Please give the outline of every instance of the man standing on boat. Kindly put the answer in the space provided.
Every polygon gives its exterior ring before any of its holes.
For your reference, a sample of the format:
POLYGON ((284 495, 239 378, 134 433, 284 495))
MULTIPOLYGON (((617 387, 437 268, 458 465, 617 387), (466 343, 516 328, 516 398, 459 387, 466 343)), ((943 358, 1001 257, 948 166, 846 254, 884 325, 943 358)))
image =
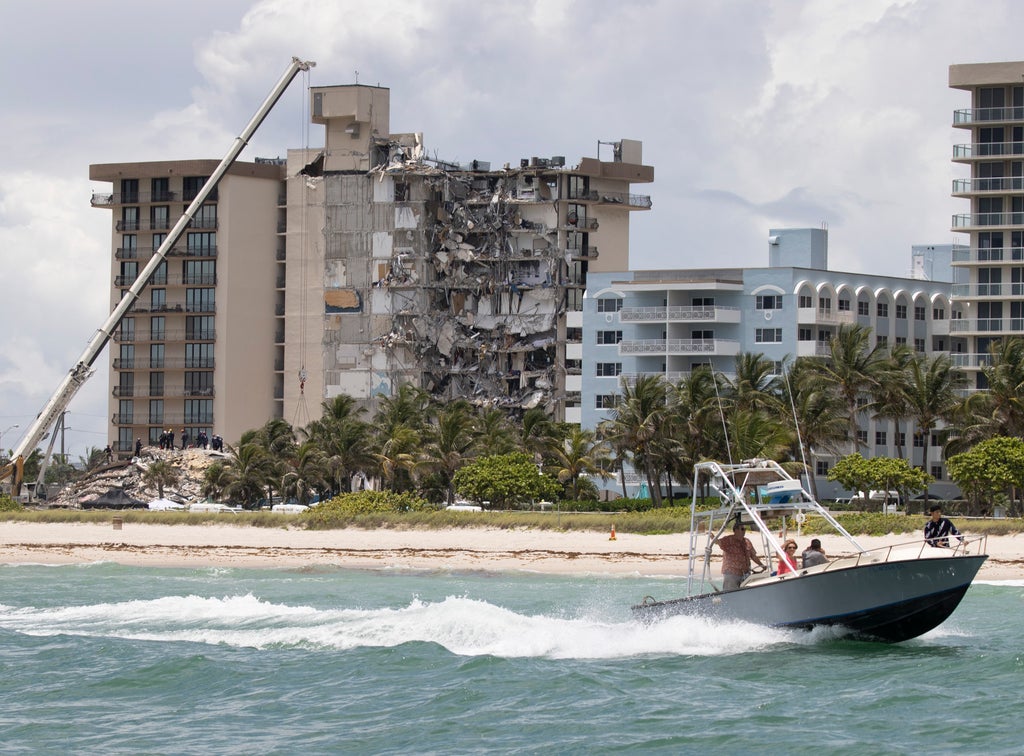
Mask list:
POLYGON ((733 535, 720 537, 716 541, 723 552, 723 563, 722 567, 723 581, 723 591, 729 591, 738 589, 743 581, 751 572, 751 559, 764 570, 765 566, 758 556, 751 542, 745 536, 745 526, 737 519, 733 527, 733 535))
POLYGON ((963 540, 960 533, 950 520, 942 516, 941 505, 932 505, 929 510, 930 514, 930 520, 926 522, 924 529, 924 539, 932 547, 949 548, 949 535, 957 536, 962 542, 963 540))

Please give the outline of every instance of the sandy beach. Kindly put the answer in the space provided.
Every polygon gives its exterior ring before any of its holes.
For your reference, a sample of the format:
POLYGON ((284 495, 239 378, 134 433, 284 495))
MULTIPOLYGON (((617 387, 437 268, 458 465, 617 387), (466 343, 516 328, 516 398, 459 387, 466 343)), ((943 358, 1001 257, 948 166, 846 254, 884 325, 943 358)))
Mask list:
MULTIPOLYGON (((524 570, 562 574, 683 575, 687 569, 688 535, 638 535, 620 532, 613 541, 606 532, 558 532, 519 529, 469 528, 434 530, 351 529, 322 531, 213 524, 194 526, 125 523, 119 531, 110 524, 62 524, 6 522, 0 524, 0 564, 71 564, 103 561, 149 567, 234 567, 296 569, 325 566, 365 569, 414 569, 508 571, 524 570)), ((988 537, 989 558, 978 577, 984 580, 1024 580, 1024 535, 988 537)), ((916 540, 910 535, 857 538, 864 548, 876 548, 916 540)), ((850 549, 840 538, 822 537, 823 547, 830 556, 839 556, 850 549)), ((810 536, 797 537, 801 549, 809 544, 810 536)))

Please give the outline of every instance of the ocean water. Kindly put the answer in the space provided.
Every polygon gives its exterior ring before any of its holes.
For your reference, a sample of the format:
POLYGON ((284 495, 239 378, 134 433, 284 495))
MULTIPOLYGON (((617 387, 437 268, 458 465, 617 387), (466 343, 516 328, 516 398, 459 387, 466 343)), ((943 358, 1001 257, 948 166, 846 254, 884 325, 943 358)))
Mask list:
POLYGON ((648 594, 664 599, 680 594, 673 580, 663 578, 344 570, 145 569, 95 563, 87 566, 0 566, 0 749, 5 754, 287 754, 356 753, 390 754, 551 753, 1018 754, 1024 745, 1019 715, 1024 689, 1024 583, 975 583, 950 621, 926 636, 896 646, 854 641, 833 632, 786 631, 678 617, 650 626, 633 622, 628 607, 648 594))

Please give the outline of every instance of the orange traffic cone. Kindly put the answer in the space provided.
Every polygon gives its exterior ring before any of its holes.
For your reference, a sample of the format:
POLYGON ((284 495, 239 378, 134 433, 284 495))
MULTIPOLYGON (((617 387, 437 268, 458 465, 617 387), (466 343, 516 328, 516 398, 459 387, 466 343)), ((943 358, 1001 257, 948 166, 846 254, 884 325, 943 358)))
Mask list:
POLYGON ((614 525, 612 525, 609 540, 613 541, 617 540, 616 533, 614 525))

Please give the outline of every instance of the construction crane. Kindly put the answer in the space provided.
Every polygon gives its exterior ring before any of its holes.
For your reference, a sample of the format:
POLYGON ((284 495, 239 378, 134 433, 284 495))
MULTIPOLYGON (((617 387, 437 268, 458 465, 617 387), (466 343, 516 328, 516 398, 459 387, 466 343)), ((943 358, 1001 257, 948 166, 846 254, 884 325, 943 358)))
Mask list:
POLYGON ((188 207, 129 289, 91 340, 76 363, 29 427, 12 454, 11 460, 0 469, 0 482, 10 480, 12 497, 20 495, 23 482, 25 458, 46 435, 81 387, 94 372, 93 365, 125 316, 143 291, 152 275, 189 226, 195 214, 214 190, 223 176, 236 160, 250 139, 298 73, 312 68, 316 63, 293 58, 292 62, 188 207))

